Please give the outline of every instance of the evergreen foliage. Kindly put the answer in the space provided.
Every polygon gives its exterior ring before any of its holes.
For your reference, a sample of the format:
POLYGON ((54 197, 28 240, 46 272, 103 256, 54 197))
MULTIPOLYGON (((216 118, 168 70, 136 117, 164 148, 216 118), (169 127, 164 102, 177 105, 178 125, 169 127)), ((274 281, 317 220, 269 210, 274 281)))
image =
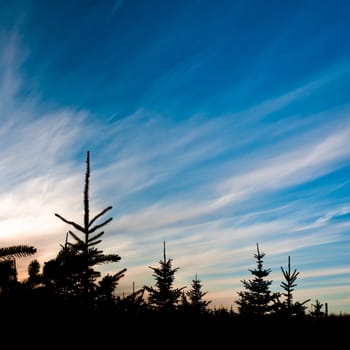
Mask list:
POLYGON ((97 296, 103 299, 100 293, 105 293, 104 298, 108 299, 112 298, 112 291, 116 286, 120 278, 124 276, 126 269, 123 269, 115 274, 106 276, 100 283, 97 283, 102 274, 94 267, 103 263, 117 262, 122 258, 117 254, 105 254, 96 247, 100 242, 104 231, 97 232, 113 219, 109 218, 98 224, 97 221, 113 207, 109 206, 90 219, 89 190, 90 168, 90 153, 88 150, 86 160, 86 167, 84 193, 84 206, 83 225, 67 219, 56 213, 55 215, 64 222, 70 225, 82 234, 81 238, 76 233, 69 230, 67 234, 65 244, 61 248, 56 258, 45 263, 44 270, 44 279, 47 285, 53 288, 57 293, 66 297, 78 297, 81 302, 92 304, 95 302, 97 296), (73 243, 69 242, 68 237, 73 238, 73 243))
POLYGON ((145 287, 135 290, 135 283, 133 280, 133 285, 132 292, 125 296, 124 293, 122 297, 118 296, 116 300, 118 310, 123 312, 130 319, 134 319, 139 316, 149 311, 147 302, 144 297, 145 287))
POLYGON ((310 313, 313 317, 318 318, 323 317, 325 314, 326 313, 322 311, 324 304, 322 303, 317 299, 316 299, 314 304, 311 305, 312 309, 310 313))
POLYGON ((258 242, 257 245, 257 253, 253 255, 255 256, 257 268, 249 270, 254 277, 248 280, 241 280, 245 290, 238 292, 239 299, 235 302, 238 304, 238 309, 241 315, 245 315, 255 317, 260 317, 271 313, 275 303, 279 296, 279 293, 275 293, 270 290, 272 280, 267 279, 272 269, 265 269, 263 266, 263 260, 265 253, 260 252, 258 242))
POLYGON ((184 294, 184 298, 182 299, 182 303, 186 305, 189 310, 198 314, 205 313, 207 310, 208 305, 212 302, 204 299, 204 297, 207 293, 208 292, 203 292, 202 289, 203 285, 202 285, 201 281, 196 274, 193 280, 192 281, 190 290, 186 291, 184 294))
POLYGON ((108 273, 98 282, 98 285, 96 289, 96 292, 98 303, 101 307, 103 305, 104 307, 108 306, 112 307, 115 305, 116 301, 116 297, 114 293, 120 279, 125 276, 125 273, 126 269, 123 269, 117 273, 112 275, 108 273))
POLYGON ((34 288, 38 285, 39 285, 42 279, 41 280, 40 268, 40 264, 38 260, 36 259, 35 259, 31 261, 27 268, 28 274, 27 284, 33 287, 34 288))
POLYGON ((13 259, 7 259, 3 261, 0 262, 0 294, 10 290, 10 288, 16 284, 17 280, 17 271, 14 257, 13 259))
MULTIPOLYGON (((176 338, 180 339, 179 345, 189 339, 195 325, 204 333, 203 342, 207 347, 206 336, 210 336, 214 346, 219 347, 217 341, 234 329, 238 332, 251 328, 258 341, 272 329, 278 333, 291 329, 292 334, 309 334, 314 331, 328 332, 330 327, 336 326, 339 334, 346 334, 342 329, 347 329, 350 319, 349 315, 328 316, 328 303, 323 304, 316 300, 310 313, 306 314, 306 304, 310 299, 300 302, 294 300, 294 293, 299 273, 296 269, 292 270, 289 255, 287 269, 281 268, 284 279, 281 283, 282 293, 271 292, 272 280, 268 280, 271 270, 264 268, 263 254, 256 243, 257 252, 254 256, 256 263, 256 269, 249 269, 253 278, 241 280, 245 290, 238 292, 239 299, 235 301, 238 306, 239 314, 223 307, 209 309, 210 301, 204 299, 207 293, 202 291, 203 286, 196 273, 189 290, 174 287, 175 275, 179 268, 172 265, 173 260, 166 257, 165 240, 163 244, 163 256, 158 267, 151 267, 156 282, 154 286, 146 286, 136 291, 133 285, 132 293, 126 296, 117 296, 115 291, 120 281, 125 275, 126 269, 122 269, 116 273, 102 276, 96 267, 101 264, 121 261, 119 254, 105 254, 97 248, 104 233, 101 229, 113 219, 111 217, 98 224, 98 220, 113 207, 107 207, 91 218, 89 200, 90 155, 87 151, 84 193, 84 204, 83 225, 69 220, 58 214, 54 215, 79 232, 67 231, 65 240, 55 258, 45 262, 41 274, 39 261, 33 259, 28 266, 28 278, 22 281, 17 280, 16 259, 29 256, 36 253, 36 248, 25 245, 12 246, 0 249, 0 298, 1 328, 10 325, 10 330, 22 324, 21 332, 29 324, 21 321, 27 319, 33 329, 31 335, 38 330, 38 325, 47 326, 44 331, 51 331, 57 340, 60 336, 66 342, 65 332, 71 328, 78 345, 82 347, 81 341, 86 341, 89 347, 91 339, 105 331, 110 322, 112 335, 116 328, 122 333, 131 329, 139 335, 143 332, 147 335, 157 329, 157 335, 169 336, 169 328, 177 327, 176 338), (91 329, 95 332, 82 337, 83 332, 91 329), (62 325, 56 330, 51 330, 58 325, 62 325), (224 332, 223 327, 227 325, 228 329, 224 332), (14 323, 19 319, 22 323, 14 323)), ((194 345, 199 346, 197 337, 193 337, 194 345)), ((231 340, 226 338, 223 347, 231 340)), ((147 336, 151 343, 154 338, 147 336)))
POLYGON ((287 308, 287 309, 291 309, 293 304, 293 294, 294 288, 297 284, 295 282, 299 274, 299 273, 295 268, 293 272, 291 272, 290 263, 290 256, 288 256, 288 268, 286 271, 281 265, 281 268, 283 275, 285 279, 285 282, 281 282, 281 286, 285 291, 285 292, 281 294, 286 297, 285 304, 287 308))
POLYGON ((282 281, 280 285, 285 291, 281 295, 285 297, 284 301, 279 300, 276 304, 277 309, 278 313, 284 315, 288 317, 297 316, 301 316, 305 315, 306 308, 305 304, 311 300, 309 299, 302 302, 293 302, 293 294, 294 290, 297 285, 296 281, 299 274, 299 272, 295 269, 291 272, 290 260, 290 256, 288 256, 288 266, 286 270, 281 266, 281 268, 285 281, 282 281))
POLYGON ((148 293, 148 301, 150 306, 155 309, 160 311, 167 312, 176 310, 181 296, 182 291, 185 287, 180 288, 176 288, 173 286, 175 278, 175 274, 179 267, 173 268, 172 265, 172 259, 167 259, 166 254, 165 240, 163 243, 163 260, 160 260, 159 263, 160 267, 149 267, 155 272, 151 275, 155 278, 156 282, 154 287, 145 286, 145 288, 148 293))
POLYGON ((14 246, 4 247, 0 248, 0 261, 3 261, 9 259, 15 258, 26 257, 34 254, 38 251, 35 247, 26 245, 12 245, 14 246))
POLYGON ((27 245, 11 245, 13 246, 4 247, 0 248, 0 294, 2 294, 10 291, 12 287, 17 286, 17 275, 16 258, 20 258, 29 256, 35 254, 37 250, 35 247, 27 245))

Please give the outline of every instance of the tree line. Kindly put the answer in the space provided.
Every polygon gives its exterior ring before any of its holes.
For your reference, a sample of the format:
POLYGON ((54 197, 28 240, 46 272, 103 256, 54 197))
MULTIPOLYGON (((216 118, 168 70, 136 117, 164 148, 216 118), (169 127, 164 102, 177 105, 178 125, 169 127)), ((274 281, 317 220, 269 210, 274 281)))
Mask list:
POLYGON ((150 266, 155 283, 150 286, 145 285, 141 288, 121 297, 116 292, 120 279, 124 277, 127 269, 123 268, 113 274, 108 273, 102 276, 97 267, 102 264, 119 262, 121 258, 118 254, 105 254, 98 247, 104 233, 104 228, 113 218, 101 219, 112 207, 108 206, 96 215, 91 216, 89 199, 90 155, 88 150, 86 157, 86 165, 84 194, 83 221, 82 225, 55 213, 56 217, 71 227, 66 234, 65 239, 55 258, 45 262, 42 267, 36 258, 30 262, 27 269, 29 276, 20 282, 17 277, 16 260, 23 257, 35 255, 37 249, 33 246, 21 245, 0 248, 0 315, 12 316, 17 314, 38 315, 49 317, 65 315, 67 322, 70 316, 79 315, 81 320, 90 315, 108 315, 114 319, 133 322, 155 320, 201 320, 221 322, 225 320, 245 322, 245 320, 311 320, 329 319, 327 304, 316 299, 310 311, 305 304, 311 300, 295 301, 293 293, 295 289, 299 271, 291 268, 290 255, 286 268, 280 267, 284 281, 280 284, 282 292, 273 292, 271 288, 272 280, 269 279, 270 269, 264 267, 264 255, 257 242, 254 257, 257 266, 250 270, 251 278, 242 280, 242 290, 238 292, 237 311, 225 308, 210 308, 211 301, 206 299, 207 293, 203 288, 202 280, 195 273, 190 288, 182 287, 178 288, 174 285, 176 273, 180 267, 173 267, 173 259, 167 257, 165 240, 163 244, 163 254, 158 266, 150 266))

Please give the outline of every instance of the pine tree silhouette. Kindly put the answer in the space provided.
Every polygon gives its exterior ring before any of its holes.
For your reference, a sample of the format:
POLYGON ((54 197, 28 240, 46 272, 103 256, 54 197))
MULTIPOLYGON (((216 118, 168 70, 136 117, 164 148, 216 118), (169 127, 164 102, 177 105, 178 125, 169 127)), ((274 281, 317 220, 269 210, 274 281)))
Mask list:
POLYGON ((317 299, 316 299, 314 304, 311 304, 312 309, 310 313, 310 315, 316 318, 320 318, 324 316, 325 314, 326 313, 322 311, 324 304, 322 303, 317 299))
POLYGON ((248 269, 254 277, 249 280, 241 280, 245 290, 238 292, 239 298, 236 302, 238 305, 239 314, 255 317, 260 317, 270 313, 272 310, 274 305, 280 294, 271 292, 270 287, 273 281, 267 279, 272 269, 263 269, 263 263, 264 253, 260 252, 258 242, 257 245, 257 253, 253 255, 256 260, 257 265, 256 269, 248 269))
POLYGON ((66 294, 72 294, 77 296, 84 302, 92 303, 95 301, 97 288, 101 298, 101 291, 104 290, 107 292, 106 298, 110 297, 112 287, 115 287, 119 279, 124 276, 125 268, 113 275, 110 275, 98 285, 97 280, 102 274, 93 268, 97 265, 112 262, 117 262, 122 258, 117 254, 105 254, 95 246, 100 243, 104 231, 95 233, 110 222, 113 218, 109 218, 99 224, 96 224, 97 220, 112 209, 112 205, 107 207, 90 219, 89 190, 90 168, 90 152, 87 150, 84 195, 84 205, 83 226, 77 223, 66 219, 57 213, 54 214, 63 221, 82 233, 82 238, 72 231, 68 231, 65 244, 61 246, 61 250, 55 260, 48 263, 45 267, 46 275, 52 283, 58 282, 60 291, 66 294), (68 235, 74 239, 74 243, 68 242, 68 235), (110 289, 106 287, 108 281, 110 289))
POLYGON ((148 298, 148 302, 151 307, 159 311, 166 312, 173 311, 177 309, 178 303, 182 290, 186 287, 178 288, 173 287, 175 276, 176 271, 178 271, 179 267, 173 268, 172 265, 172 259, 167 259, 166 254, 165 240, 163 243, 163 260, 159 260, 160 267, 149 267, 154 271, 153 276, 155 278, 156 282, 154 287, 145 286, 145 290, 149 292, 148 298))
POLYGON ((211 301, 205 300, 203 299, 207 292, 203 292, 202 289, 203 285, 202 285, 201 281, 196 274, 193 280, 192 281, 190 290, 188 290, 185 294, 187 298, 188 302, 188 306, 189 310, 198 314, 206 313, 208 305, 212 302, 211 301))
POLYGON ((290 256, 288 256, 288 266, 286 271, 281 265, 281 268, 285 281, 281 282, 280 286, 286 291, 281 294, 285 297, 284 301, 278 303, 279 309, 278 311, 279 313, 288 317, 297 316, 304 316, 306 308, 305 304, 311 300, 309 299, 302 302, 293 302, 293 295, 294 289, 297 285, 296 281, 299 274, 299 272, 295 269, 291 272, 290 260, 290 256))
POLYGON ((34 254, 38 251, 35 247, 27 245, 11 245, 13 246, 4 247, 0 248, 0 295, 13 286, 17 284, 18 280, 17 279, 17 273, 16 258, 26 257, 34 254))

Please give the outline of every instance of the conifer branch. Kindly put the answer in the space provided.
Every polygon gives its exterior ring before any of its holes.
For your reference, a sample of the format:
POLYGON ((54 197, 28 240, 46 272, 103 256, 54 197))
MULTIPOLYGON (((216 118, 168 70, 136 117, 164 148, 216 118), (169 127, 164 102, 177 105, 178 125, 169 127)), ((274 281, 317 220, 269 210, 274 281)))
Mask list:
POLYGON ((102 240, 98 240, 98 241, 88 243, 87 246, 90 247, 95 245, 101 243, 102 240))
POLYGON ((55 212, 55 216, 56 216, 66 223, 72 225, 74 227, 78 230, 82 232, 85 232, 85 229, 83 227, 76 223, 72 221, 66 219, 60 215, 56 213, 55 212))
POLYGON ((1 248, 0 249, 0 261, 3 260, 16 257, 24 257, 35 254, 37 250, 36 249, 36 248, 32 246, 22 245, 17 245, 13 246, 1 248))
POLYGON ((108 211, 112 209, 112 206, 110 206, 106 208, 94 217, 90 222, 88 226, 90 227, 97 219, 103 215, 108 211))
POLYGON ((88 239, 88 242, 91 242, 102 236, 104 233, 104 231, 101 232, 92 237, 88 239))
POLYGON ((68 231, 71 236, 79 243, 84 244, 83 240, 82 240, 74 233, 72 231, 68 231))
POLYGON ((110 218, 108 219, 102 223, 98 225, 95 226, 88 231, 88 234, 90 234, 97 230, 98 229, 104 226, 111 221, 112 221, 113 218, 110 218))

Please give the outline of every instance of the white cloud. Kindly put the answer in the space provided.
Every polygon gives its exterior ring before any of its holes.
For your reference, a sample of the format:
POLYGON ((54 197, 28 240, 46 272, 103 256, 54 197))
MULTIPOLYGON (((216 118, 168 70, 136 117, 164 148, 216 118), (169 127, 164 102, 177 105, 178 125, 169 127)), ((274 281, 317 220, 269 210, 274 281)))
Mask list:
MULTIPOLYGON (((333 203, 318 204, 319 213, 315 214, 316 205, 309 205, 313 198, 301 198, 296 202, 269 203, 269 197, 279 192, 317 179, 343 166, 349 159, 350 126, 347 121, 348 109, 325 111, 321 119, 329 121, 331 116, 344 122, 340 127, 335 121, 308 126, 303 123, 303 133, 296 137, 294 133, 276 143, 262 142, 272 127, 263 123, 262 118, 281 109, 322 86, 323 82, 318 81, 237 114, 209 119, 196 116, 189 120, 178 122, 141 110, 126 118, 107 126, 103 121, 91 123, 88 112, 67 108, 43 111, 38 95, 19 100, 18 95, 22 82, 15 65, 10 58, 2 57, 1 66, 5 73, 0 88, 0 110, 4 116, 0 123, 0 245, 32 242, 38 249, 37 256, 42 262, 54 257, 64 239, 68 226, 54 216, 56 212, 69 219, 79 222, 82 218, 82 201, 85 167, 85 147, 92 144, 91 206, 94 213, 111 204, 116 218, 106 229, 103 244, 106 251, 121 254, 122 261, 103 268, 107 271, 128 267, 125 279, 120 284, 120 290, 129 291, 134 280, 137 286, 152 283, 152 272, 148 266, 155 266, 162 256, 162 241, 168 241, 168 254, 180 268, 177 281, 181 285, 189 285, 195 273, 202 279, 209 299, 215 299, 214 305, 233 302, 235 289, 240 288, 240 279, 247 277, 248 269, 254 265, 255 244, 259 241, 274 267, 284 266, 286 256, 291 253, 312 252, 314 247, 330 243, 335 244, 342 240, 347 227, 332 222, 332 218, 350 213, 348 205, 333 203), (261 149, 253 148, 252 143, 258 139, 263 143, 261 149), (244 134, 244 130, 255 122, 257 128, 244 134), (246 120, 236 121, 235 116, 246 116, 246 120)), ((349 273, 341 267, 318 270, 309 268, 302 271, 303 277, 325 277, 349 273)), ((334 287, 307 288, 302 292, 323 299, 334 296, 339 280, 334 287)), ((14 40, 6 52, 19 52, 14 40)), ((299 261, 305 266, 315 257, 308 257, 299 261)), ((27 260, 23 260, 20 273, 25 274, 27 260)), ((304 116, 317 122, 317 116, 304 116)), ((294 130, 301 125, 297 121, 293 126, 294 130)), ((287 129, 291 125, 278 125, 287 129)), ((320 261, 327 259, 322 255, 320 261)))
POLYGON ((340 131, 338 130, 323 137, 306 142, 302 140, 296 140, 294 147, 282 153, 277 153, 269 158, 254 162, 254 166, 244 172, 241 169, 239 175, 235 175, 218 185, 218 190, 224 194, 216 201, 222 206, 234 201, 238 197, 251 197, 260 192, 279 189, 297 185, 316 179, 334 170, 337 164, 343 164, 340 162, 349 157, 350 153, 348 146, 348 142, 350 135, 350 129, 348 125, 340 131))

